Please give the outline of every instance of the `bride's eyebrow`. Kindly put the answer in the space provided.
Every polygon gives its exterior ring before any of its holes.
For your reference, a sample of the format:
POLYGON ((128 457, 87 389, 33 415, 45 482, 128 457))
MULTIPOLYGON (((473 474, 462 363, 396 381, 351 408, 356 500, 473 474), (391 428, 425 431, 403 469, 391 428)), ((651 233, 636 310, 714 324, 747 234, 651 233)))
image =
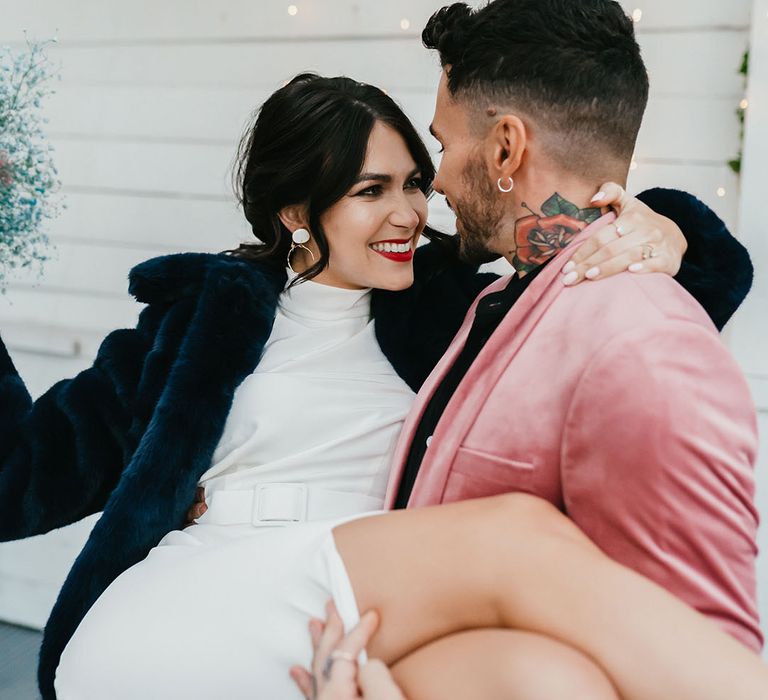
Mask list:
MULTIPOLYGON (((393 179, 392 175, 377 173, 361 173, 356 179, 354 184, 358 184, 367 181, 377 181, 385 183, 391 183, 393 179)), ((416 166, 408 175, 406 179, 413 177, 421 173, 421 169, 416 166)))
POLYGON ((355 179, 355 184, 370 180, 383 182, 388 183, 392 181, 392 176, 390 175, 374 173, 362 173, 355 179))

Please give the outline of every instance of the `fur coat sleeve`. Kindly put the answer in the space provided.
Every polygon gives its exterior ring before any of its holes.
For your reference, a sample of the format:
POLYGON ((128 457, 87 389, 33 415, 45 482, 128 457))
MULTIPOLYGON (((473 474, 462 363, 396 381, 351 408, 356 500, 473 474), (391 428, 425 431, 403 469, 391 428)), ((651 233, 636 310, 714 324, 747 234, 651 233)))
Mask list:
POLYGON ((115 486, 132 447, 131 428, 135 412, 141 408, 136 403, 139 377, 156 332, 161 309, 147 306, 142 313, 136 328, 116 330, 104 339, 92 366, 71 379, 60 380, 33 402, 4 345, 0 339, 0 505, 0 541, 41 534, 99 511, 115 486))
MULTIPOLYGON (((419 389, 452 340, 476 296, 499 276, 492 273, 478 272, 478 268, 460 261, 455 238, 445 242, 434 242, 419 249, 414 260, 416 280, 414 286, 403 292, 376 291, 373 302, 379 342, 398 372, 415 392, 419 389)), ((709 207, 692 195, 673 189, 653 188, 642 193, 637 197, 658 213, 674 221, 686 236, 688 247, 676 279, 705 309, 720 331, 738 308, 751 288, 753 268, 748 252, 730 233, 725 225, 709 207)))

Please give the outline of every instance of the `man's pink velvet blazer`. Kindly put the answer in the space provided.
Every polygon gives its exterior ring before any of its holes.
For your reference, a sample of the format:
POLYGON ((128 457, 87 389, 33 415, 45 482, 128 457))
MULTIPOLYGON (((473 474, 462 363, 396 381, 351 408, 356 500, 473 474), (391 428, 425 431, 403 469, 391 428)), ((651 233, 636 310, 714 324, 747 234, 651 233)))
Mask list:
MULTIPOLYGON (((706 615, 751 648, 759 651, 762 644, 757 611, 755 566, 758 517, 754 504, 753 469, 757 446, 755 409, 745 380, 705 312, 683 288, 665 274, 627 274, 566 288, 559 273, 580 242, 616 217, 610 213, 587 228, 532 283, 489 340, 450 401, 430 443, 411 496, 409 508, 518 491, 528 492, 549 500, 574 520, 609 556, 652 579, 706 615)), ((474 305, 450 348, 420 392, 399 442, 386 505, 391 507, 416 426, 429 399, 465 342, 474 314, 474 305)), ((483 294, 503 288, 510 278, 495 281, 483 294)))

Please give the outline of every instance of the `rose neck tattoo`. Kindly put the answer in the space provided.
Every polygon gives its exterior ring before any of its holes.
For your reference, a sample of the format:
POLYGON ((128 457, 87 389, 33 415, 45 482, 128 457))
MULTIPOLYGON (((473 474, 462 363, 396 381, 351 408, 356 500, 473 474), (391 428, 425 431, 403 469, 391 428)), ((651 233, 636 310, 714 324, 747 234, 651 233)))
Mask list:
POLYGON ((512 264, 518 273, 527 273, 535 269, 557 254, 570 243, 578 233, 602 216, 602 209, 593 207, 582 209, 567 200, 557 193, 555 193, 541 205, 541 214, 534 212, 524 201, 521 206, 532 213, 517 220, 515 224, 515 234, 516 250, 512 264))

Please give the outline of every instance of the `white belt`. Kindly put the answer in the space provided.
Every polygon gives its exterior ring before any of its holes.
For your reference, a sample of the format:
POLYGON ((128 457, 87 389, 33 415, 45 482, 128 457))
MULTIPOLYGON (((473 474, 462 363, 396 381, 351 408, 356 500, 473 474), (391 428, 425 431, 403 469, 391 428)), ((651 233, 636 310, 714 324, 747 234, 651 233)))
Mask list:
POLYGON ((353 493, 328 490, 303 483, 262 483, 251 489, 235 490, 214 490, 206 499, 207 511, 195 522, 218 525, 251 524, 255 526, 272 526, 298 522, 314 521, 348 516, 383 509, 382 500, 371 496, 353 493))

